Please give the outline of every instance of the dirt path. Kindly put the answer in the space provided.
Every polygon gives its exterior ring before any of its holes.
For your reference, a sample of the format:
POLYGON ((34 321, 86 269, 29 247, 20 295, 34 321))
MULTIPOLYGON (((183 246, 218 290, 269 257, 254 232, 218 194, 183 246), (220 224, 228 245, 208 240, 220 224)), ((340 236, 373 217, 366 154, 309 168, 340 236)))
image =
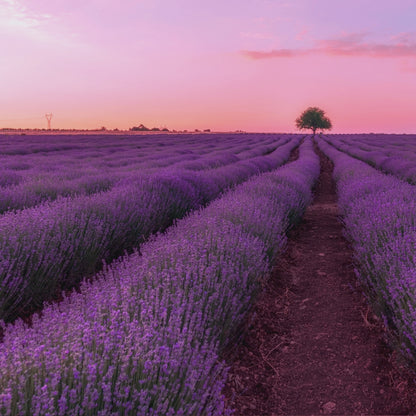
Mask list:
POLYGON ((317 415, 322 414, 345 415, 387 415, 416 414, 416 392, 408 374, 399 372, 400 368, 384 341, 382 325, 369 310, 356 280, 352 264, 352 252, 342 235, 342 226, 338 219, 338 214, 331 162, 321 154, 321 176, 315 192, 314 202, 307 210, 303 221, 290 235, 287 251, 277 265, 274 273, 254 310, 244 343, 234 352, 227 384, 224 390, 230 408, 235 409, 235 415, 317 415))

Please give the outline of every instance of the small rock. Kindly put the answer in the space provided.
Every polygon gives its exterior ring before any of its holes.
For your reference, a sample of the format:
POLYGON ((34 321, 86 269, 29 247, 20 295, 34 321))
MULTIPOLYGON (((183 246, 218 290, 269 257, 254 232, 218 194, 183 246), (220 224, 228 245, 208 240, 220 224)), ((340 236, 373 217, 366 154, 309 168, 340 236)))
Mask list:
POLYGON ((325 257, 325 253, 319 253, 319 256, 323 257, 324 255, 325 257))
POLYGON ((380 389, 380 394, 384 394, 386 392, 382 389, 380 389))
POLYGON ((330 414, 335 410, 336 404, 336 403, 330 401, 330 402, 325 403, 322 408, 323 408, 323 413, 326 414, 330 414))

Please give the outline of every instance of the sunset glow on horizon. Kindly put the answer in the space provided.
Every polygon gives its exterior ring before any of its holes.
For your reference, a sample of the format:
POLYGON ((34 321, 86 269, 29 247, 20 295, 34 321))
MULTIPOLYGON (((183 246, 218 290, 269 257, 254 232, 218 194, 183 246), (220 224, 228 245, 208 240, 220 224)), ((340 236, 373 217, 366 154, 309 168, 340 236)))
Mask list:
POLYGON ((102 127, 125 129, 141 124, 178 130, 209 129, 216 131, 295 132, 295 118, 308 106, 322 107, 333 121, 333 133, 380 132, 389 133, 416 133, 416 32, 414 28, 416 2, 412 0, 355 0, 334 2, 329 0, 235 0, 202 2, 198 0, 126 0, 122 2, 114 0, 0 0, 1 91, 0 100, 0 127, 46 128, 45 113, 53 113, 52 127, 90 129, 102 127))

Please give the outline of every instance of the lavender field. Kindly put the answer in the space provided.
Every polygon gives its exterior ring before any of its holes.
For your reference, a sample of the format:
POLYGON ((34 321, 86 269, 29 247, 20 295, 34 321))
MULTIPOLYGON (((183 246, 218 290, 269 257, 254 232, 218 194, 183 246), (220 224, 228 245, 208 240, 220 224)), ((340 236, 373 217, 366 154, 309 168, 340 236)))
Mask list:
POLYGON ((416 262, 415 252, 416 236, 415 230, 416 218, 416 191, 414 179, 416 160, 414 152, 416 136, 374 135, 361 136, 325 137, 318 141, 320 148, 335 162, 334 177, 337 182, 338 200, 343 218, 346 234, 353 245, 359 280, 367 287, 367 293, 374 309, 382 318, 387 328, 391 331, 392 341, 396 347, 414 366, 416 362, 416 262))
POLYGON ((32 200, 22 201, 21 207, 4 212, 1 217, 1 311, 3 320, 12 321, 29 310, 40 307, 45 300, 52 301, 64 289, 78 286, 78 291, 66 294, 61 302, 45 306, 29 325, 20 320, 4 327, 0 354, 1 412, 5 414, 220 414, 224 366, 218 362, 218 353, 232 335, 285 240, 285 231, 300 215, 310 197, 310 188, 317 174, 318 162, 308 140, 302 145, 301 158, 305 162, 274 170, 287 161, 291 152, 300 142, 302 136, 249 135, 223 136, 203 136, 129 138, 118 145, 93 137, 59 145, 47 138, 33 137, 32 153, 20 151, 18 142, 4 149, 5 173, 15 181, 3 184, 6 198, 10 189, 39 184, 32 177, 47 177, 57 188, 50 198, 47 185, 39 194, 45 201, 32 200), (88 182, 91 172, 94 182, 110 183, 109 187, 86 194, 78 184, 88 182), (80 283, 85 276, 91 276, 103 261, 110 262, 126 250, 125 254, 93 278, 80 283), (146 244, 141 244, 153 233, 161 231, 191 211, 195 212, 146 244), (73 189, 74 196, 66 195, 63 189, 73 189), (130 157, 123 159, 123 145, 130 157), (49 161, 39 164, 41 156, 49 161), (121 167, 114 169, 117 159, 121 167))
POLYGON ((384 172, 395 176, 412 184, 416 184, 416 135, 405 135, 372 134, 368 135, 331 135, 330 142, 333 146, 355 158, 359 159, 384 172))
POLYGON ((43 302, 78 284, 84 276, 92 275, 102 268, 103 262, 110 262, 127 251, 131 251, 152 234, 163 230, 191 210, 202 207, 228 189, 255 174, 276 168, 287 160, 291 149, 296 146, 301 137, 261 136, 214 137, 202 140, 200 136, 156 136, 138 138, 133 136, 124 138, 101 136, 46 137, 30 136, 30 144, 23 150, 18 138, 6 136, 2 139, 14 144, 4 146, 2 161, 4 182, 0 192, 4 210, 0 218, 1 236, 0 244, 2 259, 0 271, 0 319, 8 321, 42 306, 43 302))
POLYGON ((320 173, 319 148, 333 163, 339 209, 347 237, 354 249, 354 267, 372 306, 390 332, 392 342, 412 367, 416 360, 415 207, 416 195, 412 177, 415 165, 413 136, 317 136, 272 134, 160 134, 151 135, 88 135, 0 136, 0 415, 220 415, 232 413, 223 394, 228 368, 223 352, 242 341, 246 320, 285 249, 289 231, 298 224, 311 201, 320 173))

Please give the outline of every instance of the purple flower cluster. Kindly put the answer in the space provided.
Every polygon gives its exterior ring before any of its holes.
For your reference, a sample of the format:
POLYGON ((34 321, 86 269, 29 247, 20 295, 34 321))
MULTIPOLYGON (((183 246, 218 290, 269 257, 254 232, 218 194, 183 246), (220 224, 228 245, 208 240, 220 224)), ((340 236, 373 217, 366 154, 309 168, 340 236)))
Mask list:
POLYGON ((149 140, 147 136, 129 138, 101 137, 100 141, 90 136, 89 140, 82 136, 54 136, 56 143, 41 143, 42 136, 30 136, 24 143, 27 148, 24 153, 10 154, 14 149, 17 153, 22 145, 18 140, 10 149, 10 137, 0 135, 0 175, 0 214, 9 210, 21 209, 37 205, 45 201, 51 201, 61 196, 72 196, 87 195, 108 190, 121 180, 125 182, 147 173, 160 171, 161 168, 174 166, 178 169, 204 170, 226 165, 237 161, 267 154, 291 140, 290 136, 279 137, 267 135, 255 135, 256 140, 248 140, 251 136, 233 136, 213 135, 199 143, 194 136, 177 137, 166 145, 166 136, 149 140), (242 137, 253 154, 246 153, 243 158, 239 155, 242 137), (69 140, 69 144, 65 144, 65 140, 69 140))
POLYGON ((338 149, 354 157, 364 161, 374 167, 381 170, 386 173, 392 174, 412 184, 416 184, 416 150, 415 135, 383 135, 331 135, 329 142, 338 149))
POLYGON ((357 274, 366 288, 367 294, 375 308, 391 331, 392 341, 401 352, 414 363, 416 359, 416 232, 416 191, 415 187, 392 176, 386 175, 364 163, 337 150, 321 139, 318 145, 335 163, 334 174, 337 184, 339 203, 347 235, 353 245, 355 259, 358 265, 357 274))
POLYGON ((226 414, 222 392, 226 369, 217 356, 228 341, 237 335, 239 327, 275 258, 284 245, 289 216, 293 222, 300 216, 311 198, 311 188, 319 173, 319 160, 313 151, 311 140, 307 139, 301 146, 299 159, 275 171, 258 175, 229 191, 205 208, 192 213, 161 234, 141 246, 140 253, 135 252, 113 263, 92 280, 84 282, 78 292, 74 292, 59 303, 46 306, 41 316, 35 316, 30 327, 19 320, 4 327, 4 338, 0 348, 0 415, 217 415, 226 414))
POLYGON ((109 262, 138 246, 153 233, 163 230, 191 210, 201 207, 218 196, 222 192, 258 173, 274 169, 284 163, 288 158, 291 150, 299 143, 300 137, 295 137, 269 154, 239 161, 212 169, 197 172, 171 167, 149 175, 134 175, 122 180, 109 191, 86 195, 62 198, 20 211, 6 213, 0 216, 0 319, 10 321, 21 314, 41 307, 44 301, 53 299, 63 290, 69 289, 80 282, 83 277, 92 275, 100 269, 103 261, 109 262))

